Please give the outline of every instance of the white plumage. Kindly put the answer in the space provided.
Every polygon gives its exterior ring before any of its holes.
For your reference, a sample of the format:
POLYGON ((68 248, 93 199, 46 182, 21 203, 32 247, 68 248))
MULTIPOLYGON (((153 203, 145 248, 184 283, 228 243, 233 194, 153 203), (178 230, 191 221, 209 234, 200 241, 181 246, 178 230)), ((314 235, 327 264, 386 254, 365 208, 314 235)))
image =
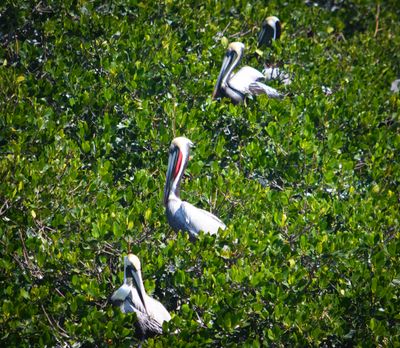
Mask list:
POLYGON ((142 279, 140 262, 137 256, 132 254, 130 254, 124 258, 124 283, 120 288, 115 291, 111 297, 111 302, 115 305, 119 306, 123 313, 135 312, 137 316, 137 320, 136 327, 138 336, 142 339, 158 334, 162 334, 162 325, 164 321, 168 321, 172 318, 169 313, 161 303, 148 295, 145 291, 142 279))
POLYGON ((243 67, 235 73, 233 71, 240 61, 243 55, 244 49, 244 45, 239 42, 233 42, 228 47, 228 49, 223 61, 222 65, 213 94, 213 98, 216 98, 220 96, 227 96, 235 103, 242 103, 247 95, 255 96, 256 95, 265 94, 271 98, 282 98, 282 94, 275 89, 266 85, 260 81, 265 79, 263 74, 254 68, 247 66, 243 67))
POLYGON ((212 214, 204 210, 198 208, 187 202, 181 200, 179 196, 179 188, 180 182, 189 159, 189 154, 190 148, 193 144, 190 140, 184 137, 174 138, 171 144, 164 193, 164 204, 166 208, 166 215, 169 223, 174 230, 188 231, 192 239, 196 237, 200 231, 211 234, 216 234, 220 228, 225 230, 226 226, 222 221, 212 214))

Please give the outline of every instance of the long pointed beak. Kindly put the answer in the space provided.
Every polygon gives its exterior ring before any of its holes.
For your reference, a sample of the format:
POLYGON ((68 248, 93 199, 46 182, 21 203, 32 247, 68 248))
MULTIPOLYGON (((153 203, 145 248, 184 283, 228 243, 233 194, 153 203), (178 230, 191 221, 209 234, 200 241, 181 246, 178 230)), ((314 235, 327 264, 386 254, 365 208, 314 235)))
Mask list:
POLYGON ((223 60, 219 75, 212 95, 212 99, 216 99, 220 96, 220 92, 222 79, 223 79, 229 66, 231 65, 233 58, 232 52, 227 52, 223 60))
POLYGON ((265 37, 266 33, 266 27, 267 26, 263 25, 261 31, 259 32, 258 39, 258 45, 259 47, 266 44, 264 37, 265 37))
POLYGON ((281 24, 278 20, 278 23, 277 21, 275 25, 274 38, 275 40, 279 39, 281 35, 281 24))
POLYGON ((276 30, 273 28, 267 23, 266 22, 263 26, 258 38, 258 46, 270 46, 272 42, 272 40, 275 40, 276 38, 276 30))
POLYGON ((145 291, 143 283, 141 276, 141 273, 137 271, 132 268, 130 268, 130 269, 134 283, 139 295, 141 301, 146 311, 146 313, 148 313, 146 305, 144 298, 145 291))
POLYGON ((174 149, 169 155, 167 171, 166 176, 166 181, 164 191, 164 198, 163 196, 164 205, 166 206, 168 202, 168 199, 171 189, 174 178, 175 169, 178 157, 179 151, 179 149, 174 149))

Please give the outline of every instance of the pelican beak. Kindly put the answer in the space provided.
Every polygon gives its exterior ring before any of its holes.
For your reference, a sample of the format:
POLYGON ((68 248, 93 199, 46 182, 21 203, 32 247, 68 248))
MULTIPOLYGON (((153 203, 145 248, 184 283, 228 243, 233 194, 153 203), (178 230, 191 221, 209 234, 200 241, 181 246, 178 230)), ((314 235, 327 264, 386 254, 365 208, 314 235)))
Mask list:
POLYGON ((258 45, 259 47, 264 46, 269 46, 271 43, 273 35, 274 35, 273 32, 272 28, 265 22, 264 22, 261 30, 258 37, 258 45))
POLYGON ((274 38, 275 40, 279 39, 281 35, 281 25, 280 21, 278 21, 275 23, 274 38))
POLYGON ((166 176, 166 182, 164 190, 164 205, 166 206, 168 202, 168 198, 170 193, 173 182, 175 178, 179 171, 182 161, 182 156, 181 152, 178 147, 171 147, 170 151, 166 176))
POLYGON ((221 68, 215 87, 212 95, 212 99, 217 99, 220 95, 221 85, 222 79, 223 79, 225 75, 227 70, 233 61, 234 55, 234 51, 228 51, 224 57, 221 68))
POLYGON ((134 282, 134 284, 137 290, 141 301, 146 311, 146 313, 148 313, 146 305, 144 298, 145 291, 143 283, 140 272, 139 272, 131 266, 128 266, 128 270, 131 274, 134 282))

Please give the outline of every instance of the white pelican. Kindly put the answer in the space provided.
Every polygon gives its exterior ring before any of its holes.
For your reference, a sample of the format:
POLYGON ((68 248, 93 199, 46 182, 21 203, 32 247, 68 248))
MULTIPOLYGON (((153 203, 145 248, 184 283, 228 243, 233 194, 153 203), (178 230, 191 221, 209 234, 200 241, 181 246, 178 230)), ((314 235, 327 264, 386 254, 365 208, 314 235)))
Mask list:
POLYGON ((234 42, 229 44, 225 57, 224 57, 222 65, 212 97, 214 99, 223 96, 227 96, 236 104, 244 101, 246 95, 254 95, 265 94, 272 98, 280 98, 283 96, 276 90, 258 81, 264 79, 264 75, 254 68, 247 66, 241 68, 237 73, 233 73, 234 68, 238 65, 243 55, 245 45, 239 42, 234 42))
POLYGON ((168 166, 166 176, 166 182, 164 192, 164 204, 166 208, 166 215, 169 223, 172 228, 177 231, 188 231, 192 240, 196 238, 200 231, 211 234, 216 234, 220 228, 225 230, 226 226, 222 221, 212 214, 204 210, 197 208, 191 204, 180 199, 179 194, 179 185, 188 162, 190 149, 194 145, 191 141, 184 137, 178 137, 173 139, 169 150, 168 166))
POLYGON ((168 321, 172 318, 169 313, 161 303, 146 294, 142 280, 140 259, 135 255, 129 253, 124 259, 124 284, 114 292, 111 298, 111 302, 115 305, 119 306, 123 313, 135 312, 137 317, 136 328, 137 335, 142 339, 153 336, 158 334, 162 334, 162 325, 164 321, 168 321))
POLYGON ((272 40, 276 40, 280 38, 281 34, 281 23, 279 19, 275 16, 270 16, 266 18, 266 20, 262 23, 262 27, 260 32, 258 36, 258 46, 260 47, 265 46, 269 47, 272 43, 272 40))

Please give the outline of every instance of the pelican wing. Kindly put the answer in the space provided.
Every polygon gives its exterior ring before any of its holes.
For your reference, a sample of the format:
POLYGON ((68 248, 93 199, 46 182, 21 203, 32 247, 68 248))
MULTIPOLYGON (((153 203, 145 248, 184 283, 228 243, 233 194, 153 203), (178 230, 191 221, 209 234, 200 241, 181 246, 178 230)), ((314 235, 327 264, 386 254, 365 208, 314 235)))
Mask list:
POLYGON ((260 82, 254 82, 249 85, 250 94, 254 95, 265 94, 269 96, 267 97, 274 98, 278 98, 278 99, 282 98, 282 94, 281 94, 275 89, 264 84, 260 82))
POLYGON ((181 209, 182 216, 185 224, 186 229, 193 235, 197 235, 200 231, 204 231, 205 233, 216 234, 219 228, 224 229, 226 228, 225 224, 218 218, 214 215, 204 210, 197 208, 191 204, 187 202, 182 202, 181 209))
POLYGON ((158 321, 146 314, 142 313, 138 312, 140 313, 136 313, 137 315, 138 320, 136 324, 139 330, 139 332, 143 338, 147 338, 162 334, 162 326, 158 321))
POLYGON ((259 71, 249 66, 244 66, 246 67, 241 68, 238 72, 231 76, 228 82, 229 87, 242 93, 243 94, 252 94, 249 88, 251 84, 261 79, 264 79, 264 75, 259 71))
POLYGON ((148 308, 148 314, 154 319, 162 326, 163 322, 168 321, 172 318, 171 317, 169 313, 162 303, 147 295, 146 300, 146 305, 148 308))
POLYGON ((122 286, 115 291, 111 297, 111 301, 115 306, 119 306, 121 310, 123 313, 127 313, 137 311, 135 306, 133 302, 132 301, 132 287, 126 284, 123 284, 122 286))
POLYGON ((126 284, 124 284, 116 290, 111 297, 111 302, 123 301, 127 298, 130 293, 131 289, 131 287, 126 284))
POLYGON ((142 313, 136 309, 134 302, 133 304, 132 298, 131 296, 127 296, 123 303, 120 307, 122 312, 125 313, 132 313, 130 312, 142 313))
POLYGON ((127 284, 124 284, 114 292, 111 298, 111 302, 115 305, 120 306, 122 313, 136 312, 147 313, 143 305, 136 288, 127 284))

